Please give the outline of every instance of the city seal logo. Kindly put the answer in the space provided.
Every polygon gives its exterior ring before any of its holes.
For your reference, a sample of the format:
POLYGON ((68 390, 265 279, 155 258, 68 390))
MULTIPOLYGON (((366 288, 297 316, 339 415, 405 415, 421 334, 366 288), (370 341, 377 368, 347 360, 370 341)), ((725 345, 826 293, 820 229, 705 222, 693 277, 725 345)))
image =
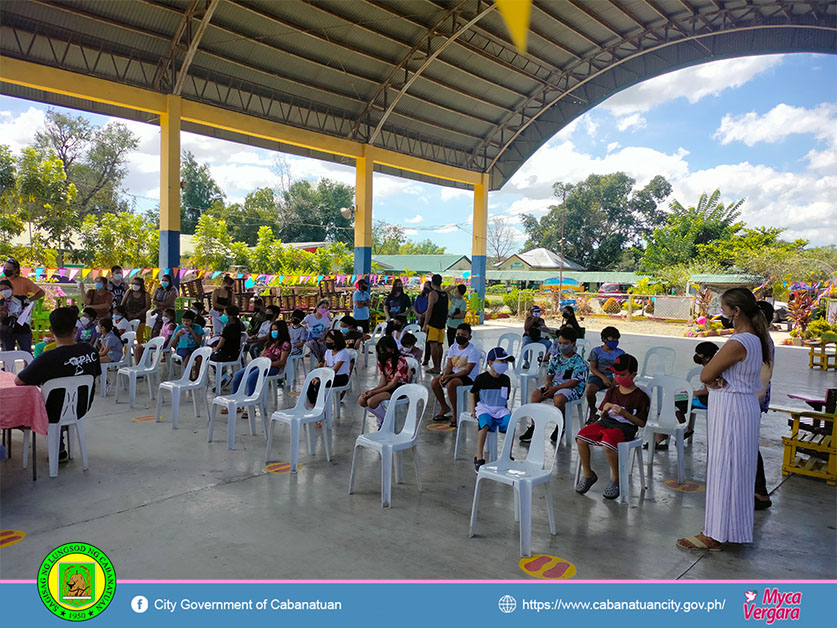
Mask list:
POLYGON ((82 621, 98 616, 108 607, 115 593, 116 579, 113 564, 101 550, 87 543, 74 542, 62 545, 54 549, 43 561, 38 572, 37 583, 39 595, 48 610, 62 619, 70 621, 82 621))

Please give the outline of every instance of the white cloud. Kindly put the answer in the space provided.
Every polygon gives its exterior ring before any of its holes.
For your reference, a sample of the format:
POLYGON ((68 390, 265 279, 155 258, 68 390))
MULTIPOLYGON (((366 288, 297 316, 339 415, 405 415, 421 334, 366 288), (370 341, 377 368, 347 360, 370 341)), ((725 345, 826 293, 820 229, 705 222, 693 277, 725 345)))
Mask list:
POLYGON ((640 113, 636 113, 618 118, 617 123, 617 127, 620 133, 632 128, 639 129, 645 128, 647 124, 646 120, 640 113))
POLYGON ((409 223, 416 224, 422 222, 423 218, 422 214, 417 214, 416 216, 412 218, 408 218, 404 220, 405 223, 409 223))
POLYGON ((813 134, 817 139, 829 142, 832 148, 837 148, 837 103, 823 103, 812 109, 779 104, 762 116, 754 111, 736 116, 729 114, 725 115, 713 137, 720 140, 723 145, 738 141, 750 146, 760 142, 777 143, 794 134, 813 134))
POLYGON ((16 115, 10 111, 5 111, 1 113, 3 119, 0 123, 0 142, 9 146, 13 154, 17 154, 22 149, 32 144, 36 131, 43 127, 45 118, 45 111, 34 107, 30 107, 25 111, 16 115))
POLYGON ((250 165, 241 165, 229 163, 223 164, 210 164, 209 168, 212 176, 224 192, 232 193, 237 190, 246 190, 248 193, 258 188, 274 186, 277 182, 277 178, 270 168, 250 165))
POLYGON ((441 200, 445 202, 461 198, 466 199, 473 199, 473 192, 470 190, 448 187, 445 186, 440 188, 440 192, 441 200))
POLYGON ((609 143, 607 146, 607 153, 610 153, 621 147, 621 144, 617 141, 616 141, 609 143))
POLYGON ((695 103, 707 96, 720 94, 724 90, 742 86, 759 74, 781 63, 781 55, 766 55, 715 61, 672 72, 650 79, 619 92, 600 105, 604 109, 611 111, 614 115, 624 115, 637 112, 645 112, 667 101, 686 97, 690 103, 695 103))

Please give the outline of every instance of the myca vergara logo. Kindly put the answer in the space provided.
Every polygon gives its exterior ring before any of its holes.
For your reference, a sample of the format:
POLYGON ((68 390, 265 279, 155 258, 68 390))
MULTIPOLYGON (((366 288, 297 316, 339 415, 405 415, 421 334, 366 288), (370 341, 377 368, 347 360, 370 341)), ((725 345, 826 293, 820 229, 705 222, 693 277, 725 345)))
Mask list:
POLYGON ((58 617, 70 621, 82 621, 98 616, 107 608, 114 596, 116 583, 115 573, 112 563, 102 551, 87 543, 75 542, 62 545, 54 549, 43 561, 38 572, 37 584, 40 597, 47 608, 58 617))
POLYGON ((744 615, 746 620, 764 621, 769 625, 777 621, 788 620, 799 620, 802 597, 802 592, 782 592, 775 588, 766 588, 760 600, 758 591, 752 590, 745 591, 744 615))

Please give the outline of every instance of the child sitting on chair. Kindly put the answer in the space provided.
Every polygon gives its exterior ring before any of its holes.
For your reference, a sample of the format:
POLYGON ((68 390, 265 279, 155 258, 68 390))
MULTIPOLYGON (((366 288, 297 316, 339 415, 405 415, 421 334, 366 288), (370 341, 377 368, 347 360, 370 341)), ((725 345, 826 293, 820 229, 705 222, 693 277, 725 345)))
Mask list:
POLYGON ((505 374, 514 358, 508 355, 502 347, 497 347, 490 350, 487 357, 488 370, 476 377, 471 389, 474 407, 471 415, 478 420, 479 428, 477 450, 474 460, 475 473, 479 473, 480 467, 486 463, 484 456, 484 448, 488 431, 494 432, 498 430, 505 435, 511 416, 508 406, 508 401, 511 384, 509 377, 505 374))
POLYGON ((417 340, 415 336, 408 332, 403 335, 401 339, 401 354, 405 356, 414 358, 420 363, 422 362, 423 351, 416 346, 417 340))
POLYGON ((646 394, 633 383, 638 371, 638 363, 635 357, 629 354, 622 354, 610 368, 613 372, 615 385, 608 389, 600 409, 603 413, 596 422, 586 425, 578 432, 576 439, 582 472, 575 489, 580 495, 586 493, 598 479, 590 464, 590 445, 603 446, 610 468, 610 482, 604 491, 603 496, 608 499, 616 499, 619 495, 618 446, 619 442, 628 442, 634 439, 638 428, 645 426, 650 406, 650 400, 646 394))
POLYGON ((358 397, 358 402, 361 407, 367 407, 377 418, 378 429, 380 430, 384 420, 385 412, 382 402, 390 399, 395 390, 403 384, 411 382, 411 373, 404 356, 400 354, 394 339, 388 336, 383 336, 376 346, 379 372, 381 376, 378 386, 364 392, 358 397))
POLYGON ((303 326, 304 312, 300 309, 296 309, 292 312, 291 325, 289 328, 289 332, 291 340, 291 355, 302 355, 308 334, 307 329, 303 326))
POLYGON ((600 390, 609 389, 615 386, 611 367, 614 363, 625 351, 618 348, 620 335, 618 329, 612 326, 607 326, 601 332, 602 345, 593 348, 589 356, 590 374, 585 391, 589 411, 588 424, 596 419, 596 395, 600 390))
MULTIPOLYGON (((576 342, 577 338, 575 330, 570 327, 564 327, 559 332, 556 344, 558 352, 550 357, 545 385, 533 392, 530 399, 531 403, 538 403, 548 400, 552 400, 556 408, 560 410, 567 421, 565 408, 567 403, 581 399, 584 391, 584 386, 589 372, 587 364, 584 360, 576 351, 576 342)), ((531 441, 534 428, 533 422, 520 438, 521 442, 527 442, 531 441)), ((558 434, 557 426, 551 436, 552 442, 556 442, 558 434)))

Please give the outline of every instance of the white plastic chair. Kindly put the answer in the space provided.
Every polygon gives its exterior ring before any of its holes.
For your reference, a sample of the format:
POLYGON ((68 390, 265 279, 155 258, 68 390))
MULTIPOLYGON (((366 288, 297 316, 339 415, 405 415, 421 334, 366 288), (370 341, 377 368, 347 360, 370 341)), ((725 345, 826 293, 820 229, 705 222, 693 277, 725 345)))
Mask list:
POLYGON ((353 494, 356 469, 357 456, 359 447, 369 448, 379 453, 381 457, 381 506, 388 509, 391 505, 391 491, 393 462, 397 464, 396 481, 401 482, 400 458, 394 462, 393 453, 398 457, 402 451, 412 448, 418 489, 422 492, 416 447, 418 438, 418 433, 424 408, 419 414, 419 402, 426 407, 428 396, 427 388, 417 384, 406 384, 396 390, 388 405, 383 425, 379 431, 360 435, 355 441, 349 485, 349 494, 353 494), (395 431, 396 408, 403 397, 408 400, 407 414, 404 425, 400 432, 395 431))
POLYGON ((307 375, 308 370, 305 362, 303 353, 295 354, 291 353, 287 359, 284 371, 288 376, 284 379, 285 390, 289 391, 293 389, 296 382, 298 370, 301 367, 303 375, 307 375))
POLYGON ((148 385, 149 393, 152 400, 154 399, 154 390, 151 380, 152 376, 157 375, 159 385, 160 375, 158 369, 161 357, 164 349, 165 339, 159 336, 151 339, 146 345, 144 352, 138 365, 119 368, 116 377, 116 403, 119 403, 120 376, 128 377, 130 407, 134 408, 135 404, 137 380, 140 376, 145 378, 148 385))
POLYGON ((522 334, 511 332, 500 335, 496 345, 502 348, 510 355, 517 356, 522 344, 522 334))
POLYGON ((590 340, 580 338, 576 340, 576 352, 586 361, 589 357, 591 349, 590 340))
POLYGON ((414 335, 422 329, 418 324, 412 323, 403 327, 402 331, 404 334, 409 333, 414 335))
POLYGON ((353 384, 353 375, 358 358, 357 350, 352 349, 348 349, 346 350, 350 357, 350 362, 349 377, 347 383, 342 386, 334 386, 332 389, 332 396, 334 407, 334 414, 338 419, 340 416, 341 402, 341 394, 351 389, 353 384))
POLYGON ((172 429, 177 429, 178 425, 180 406, 180 395, 184 392, 191 392, 196 416, 200 417, 198 398, 199 391, 209 415, 209 408, 207 396, 209 357, 213 350, 209 347, 202 347, 195 350, 189 357, 180 379, 161 382, 159 386, 155 421, 160 422, 161 406, 163 402, 163 391, 168 391, 172 397, 172 429), (195 361, 200 358, 201 362, 197 376, 195 380, 191 380, 191 374, 195 361))
MULTIPOLYGON (((240 344, 238 357, 232 361, 221 362, 209 360, 209 364, 215 369, 215 392, 216 396, 221 395, 221 391, 224 371, 227 367, 231 369, 231 376, 243 367, 243 364, 246 353, 246 347, 243 338, 240 344)), ((243 332, 242 336, 247 336, 243 332)))
POLYGON ((4 371, 16 374, 20 372, 22 369, 18 370, 15 363, 22 360, 24 368, 30 364, 34 359, 31 353, 24 351, 0 351, 0 365, 4 371))
MULTIPOLYGON (((694 425, 697 423, 698 417, 702 416, 706 431, 707 447, 708 448, 709 433, 708 428, 708 412, 706 408, 698 408, 693 406, 694 402, 697 397, 693 395, 692 403, 689 407, 689 412, 686 412, 687 426, 691 425, 693 433, 687 437, 691 443, 694 435, 694 425), (695 416, 694 422, 690 420, 690 414, 695 416)), ((690 370, 687 374, 686 378, 692 386, 693 390, 702 389, 704 386, 700 379, 700 375, 702 371, 703 367, 699 366, 690 370)))
POLYGON ((543 359, 547 351, 545 347, 539 343, 531 343, 523 347, 520 359, 516 361, 514 370, 515 378, 519 384, 512 392, 512 398, 509 403, 512 403, 518 387, 520 390, 520 396, 521 405, 529 404, 529 384, 533 379, 536 383, 540 376, 540 366, 539 362, 543 359))
POLYGON ((370 352, 375 352, 377 343, 386 333, 386 322, 380 322, 375 327, 371 334, 370 339, 362 343, 362 350, 364 354, 364 367, 368 367, 368 357, 370 352))
POLYGON ((413 334, 416 339, 416 347, 420 349, 422 353, 423 357, 426 350, 427 336, 426 332, 418 331, 413 334))
MULTIPOLYGON (((134 319, 136 320, 130 320, 129 323, 132 332, 135 333, 138 331, 139 325, 143 322, 138 319, 134 319)), ((123 336, 124 338, 124 333, 123 336)))
POLYGON ((664 375, 659 375, 651 380, 649 387, 652 391, 656 388, 662 388, 662 402, 658 405, 656 415, 649 414, 649 418, 645 426, 645 438, 648 443, 649 458, 648 463, 648 469, 649 485, 652 477, 652 468, 656 443, 655 434, 664 434, 675 440, 676 444, 678 460, 677 465, 677 481, 682 484, 685 480, 684 463, 684 436, 688 423, 680 423, 676 417, 675 395, 683 393, 688 394, 687 408, 691 407, 693 396, 692 384, 687 379, 664 375))
POLYGON ((208 442, 212 442, 217 405, 228 409, 228 425, 227 446, 228 450, 234 450, 235 431, 238 408, 249 409, 249 420, 250 434, 255 435, 255 407, 260 408, 264 424, 267 416, 263 391, 265 379, 270 368, 270 358, 259 357, 250 362, 246 368, 237 390, 230 395, 215 397, 209 409, 209 425, 208 442), (252 394, 246 394, 249 377, 254 370, 259 372, 258 378, 252 394))
POLYGON ((557 534, 550 482, 557 449, 553 446, 551 460, 546 460, 546 431, 552 423, 556 424, 560 434, 563 430, 563 416, 557 408, 541 404, 524 404, 512 413, 502 452, 498 461, 481 466, 477 475, 470 523, 469 536, 475 535, 481 481, 491 480, 512 486, 515 492, 515 520, 520 521, 520 556, 531 556, 531 526, 532 488, 544 483, 546 492, 546 504, 551 535, 557 534), (515 430, 519 423, 527 418, 531 418, 534 422, 536 436, 532 440, 528 454, 524 461, 512 461, 511 454, 515 430))
POLYGON ((58 457, 60 445, 61 431, 64 426, 69 427, 68 450, 68 456, 72 457, 71 441, 73 429, 76 433, 84 471, 88 469, 88 462, 86 448, 85 425, 85 417, 92 404, 94 389, 94 377, 89 375, 56 378, 48 381, 41 387, 41 392, 46 403, 52 391, 63 390, 64 394, 59 422, 49 424, 47 437, 48 441, 49 463, 50 477, 58 477, 58 457), (82 415, 78 417, 78 406, 79 398, 82 388, 86 388, 87 408, 82 415))
MULTIPOLYGON (((644 427, 639 427, 633 440, 617 444, 619 479, 619 503, 628 504, 631 496, 631 479, 634 463, 638 456, 638 466, 640 477, 641 489, 645 490, 647 486, 643 465, 643 458, 642 447, 644 440, 644 427)), ((581 471, 580 457, 577 461, 575 477, 575 483, 577 484, 581 471)), ((651 399, 650 389, 641 385, 637 386, 651 399)))
POLYGON ((641 370, 637 379, 644 384, 651 381, 654 377, 668 375, 672 374, 676 359, 676 353, 672 348, 657 346, 648 349, 645 354, 641 370))
MULTIPOLYGON (((119 369, 133 365, 132 362, 133 351, 136 339, 136 331, 125 332, 120 336, 123 343, 123 356, 121 360, 117 362, 101 363, 100 388, 100 396, 104 398, 107 394, 108 371, 113 370, 117 372, 119 369)), ((115 376, 115 381, 119 378, 115 376)))
POLYGON ((343 315, 337 315, 332 319, 331 328, 332 330, 337 329, 341 320, 343 317, 343 315))
POLYGON ((323 421, 322 430, 327 461, 331 461, 330 444, 331 413, 327 409, 332 391, 332 386, 335 374, 331 368, 317 368, 308 373, 295 406, 291 409, 275 411, 270 417, 265 427, 267 442, 265 458, 265 465, 269 462, 272 445, 275 422, 280 422, 288 424, 290 429, 290 473, 295 474, 298 466, 300 430, 302 425, 306 425, 308 430, 308 440, 309 454, 313 456, 313 436, 310 425, 318 421, 323 421), (307 394, 308 388, 314 378, 320 379, 320 385, 314 406, 310 410, 306 408, 307 394))
MULTIPOLYGON (((458 458, 458 454, 460 445, 460 441, 466 431, 463 429, 466 424, 472 423, 477 426, 479 432, 479 420, 473 416, 470 411, 460 412, 457 424, 457 434, 455 443, 454 458, 455 462, 458 458)), ((488 452, 487 462, 495 462, 498 458, 498 432, 496 431, 488 431, 486 435, 486 446, 488 452)))

